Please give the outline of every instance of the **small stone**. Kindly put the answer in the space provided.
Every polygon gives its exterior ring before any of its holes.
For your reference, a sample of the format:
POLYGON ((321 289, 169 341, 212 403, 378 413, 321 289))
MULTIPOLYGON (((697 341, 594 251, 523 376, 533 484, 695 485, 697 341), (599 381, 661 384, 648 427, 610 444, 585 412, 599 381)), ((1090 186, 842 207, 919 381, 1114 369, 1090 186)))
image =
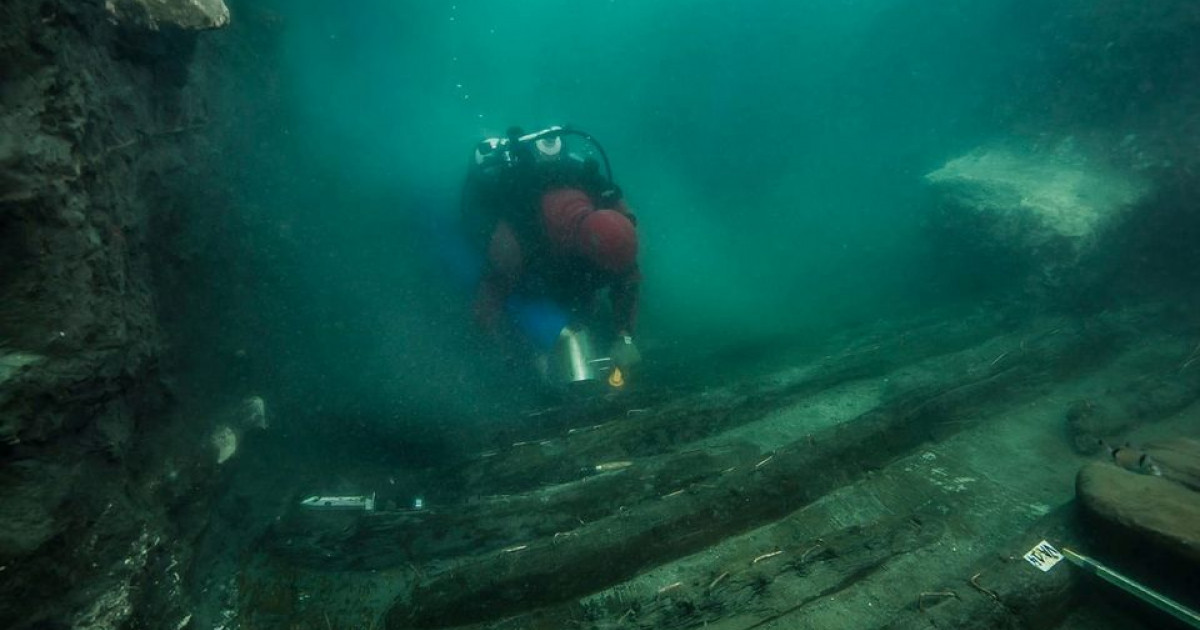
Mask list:
POLYGON ((211 442, 217 452, 217 463, 222 464, 227 461, 236 453, 238 446, 238 440, 237 435, 232 428, 222 425, 215 430, 211 438, 211 442))

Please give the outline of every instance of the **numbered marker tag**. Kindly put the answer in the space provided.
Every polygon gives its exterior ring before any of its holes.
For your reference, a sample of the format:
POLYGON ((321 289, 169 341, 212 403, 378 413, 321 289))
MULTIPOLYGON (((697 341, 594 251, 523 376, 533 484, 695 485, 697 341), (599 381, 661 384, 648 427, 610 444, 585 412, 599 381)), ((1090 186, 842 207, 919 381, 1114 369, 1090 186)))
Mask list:
POLYGON ((1026 553, 1024 557, 1029 563, 1043 572, 1047 572, 1051 569, 1063 559, 1063 555, 1047 541, 1043 540, 1026 553))

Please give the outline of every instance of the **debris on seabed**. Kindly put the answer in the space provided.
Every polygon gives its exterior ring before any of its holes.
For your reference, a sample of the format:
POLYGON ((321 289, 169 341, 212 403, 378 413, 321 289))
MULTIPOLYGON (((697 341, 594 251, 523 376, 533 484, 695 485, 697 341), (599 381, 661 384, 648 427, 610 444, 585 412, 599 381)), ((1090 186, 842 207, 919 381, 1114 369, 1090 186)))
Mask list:
POLYGON ((669 584, 658 589, 657 594, 661 595, 676 589, 681 588, 682 584, 681 580, 673 583, 669 584))
POLYGON ((721 574, 714 579, 708 586, 707 590, 711 591, 726 578, 731 574, 727 571, 721 574))
POLYGON ((621 460, 619 461, 614 461, 601 463, 594 466, 594 470, 597 472, 607 472, 619 470, 632 466, 634 462, 627 460, 621 460))
POLYGON ((751 564, 756 564, 764 560, 774 557, 783 553, 783 550, 776 550, 776 551, 763 554, 755 558, 754 559, 751 564))

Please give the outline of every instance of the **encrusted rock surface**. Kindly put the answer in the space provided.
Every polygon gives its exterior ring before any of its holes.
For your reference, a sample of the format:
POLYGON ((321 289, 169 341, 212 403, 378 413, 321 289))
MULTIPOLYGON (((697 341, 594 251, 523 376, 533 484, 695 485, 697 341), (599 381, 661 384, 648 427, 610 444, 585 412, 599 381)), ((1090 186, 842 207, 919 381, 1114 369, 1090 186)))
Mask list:
POLYGON ((230 11, 223 0, 107 0, 106 5, 107 10, 120 21, 155 30, 168 26, 191 30, 202 30, 225 27, 230 21, 230 11))
POLYGON ((191 451, 206 457, 200 434, 189 444, 190 421, 173 412, 160 361, 165 346, 156 311, 149 251, 152 214, 172 207, 172 179, 190 159, 192 130, 204 126, 203 103, 187 86, 196 35, 176 29, 153 32, 120 28, 103 3, 13 0, 0 7, 0 451, 0 628, 125 628, 139 611, 153 616, 152 628, 186 617, 187 600, 178 589, 190 553, 168 513, 180 504, 204 502, 197 492, 211 486, 212 471, 186 463, 191 451))
POLYGON ((1145 185, 1135 178, 1089 162, 1083 155, 1068 147, 1048 153, 1002 147, 983 147, 950 161, 942 167, 926 176, 926 180, 938 187, 967 210, 991 216, 997 234, 1037 244, 1055 238, 1067 238, 1076 249, 1089 244, 1106 225, 1145 195, 1145 185))
POLYGON ((957 237, 980 242, 985 247, 1004 252, 1027 266, 1029 288, 1043 291, 1075 282, 1085 271, 1089 256, 1103 250, 1107 239, 1128 213, 1148 196, 1151 186, 1133 173, 1121 171, 1092 158, 1068 138, 1052 148, 1012 145, 983 146, 954 159, 924 177, 942 199, 940 221, 952 225, 957 237))

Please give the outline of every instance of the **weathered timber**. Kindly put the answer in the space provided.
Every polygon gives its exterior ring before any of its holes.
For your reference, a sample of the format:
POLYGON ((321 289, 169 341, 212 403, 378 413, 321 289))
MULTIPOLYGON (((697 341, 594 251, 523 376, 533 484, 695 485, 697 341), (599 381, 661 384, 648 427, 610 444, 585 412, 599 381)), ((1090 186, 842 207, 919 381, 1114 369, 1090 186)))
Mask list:
POLYGON ((487 624, 490 630, 537 627, 611 627, 613 623, 628 628, 682 629, 706 627, 719 623, 742 629, 784 618, 808 604, 843 591, 880 570, 894 558, 923 548, 941 539, 946 527, 934 514, 913 513, 881 519, 864 526, 845 527, 824 535, 821 539, 789 539, 784 527, 771 550, 709 558, 702 570, 673 583, 623 585, 596 593, 580 600, 487 624))
MULTIPOLYGON (((488 453, 460 468, 449 483, 470 499, 455 505, 433 507, 420 512, 385 512, 364 517, 294 512, 275 527, 268 539, 269 548, 292 563, 328 569, 368 569, 393 567, 515 545, 532 539, 571 531, 582 524, 697 482, 729 467, 756 463, 764 457, 736 443, 719 450, 677 452, 681 445, 755 420, 841 381, 877 375, 914 362, 919 379, 934 369, 918 361, 940 363, 944 352, 996 332, 995 317, 984 315, 955 326, 941 324, 916 328, 879 338, 865 338, 811 366, 770 375, 760 381, 690 396, 659 408, 642 409, 594 424, 584 422, 560 428, 558 436, 516 443, 488 453), (637 464, 628 476, 591 478, 595 464, 629 459, 637 464)), ((966 372, 976 364, 986 365, 998 348, 976 356, 972 350, 949 362, 966 372)), ((1018 347, 1021 339, 1000 336, 994 345, 1018 347)))
POLYGON ((485 497, 465 504, 414 511, 379 512, 374 514, 294 513, 276 528, 268 540, 272 551, 295 563, 317 568, 357 570, 405 566, 439 557, 477 553, 482 549, 496 549, 548 537, 561 542, 570 539, 582 524, 622 512, 626 506, 657 498, 717 477, 729 467, 753 465, 758 456, 757 448, 733 446, 713 451, 691 451, 617 463, 619 467, 607 472, 596 472, 594 464, 576 471, 577 480, 526 493, 485 497))
POLYGON ((1075 604, 1081 574, 1065 560, 1046 574, 1027 563, 1021 556, 1044 539, 1059 547, 1076 545, 1083 541, 1079 532, 1078 518, 1075 505, 1069 504, 1058 508, 1036 522, 1026 530, 1000 546, 1004 553, 988 555, 960 579, 930 586, 930 592, 953 592, 956 596, 918 601, 915 596, 912 604, 887 630, 925 630, 931 628, 976 628, 982 630, 1008 628, 1028 628, 1032 630, 1057 627, 1075 604))
POLYGON ((1067 421, 1076 449, 1082 453, 1094 453, 1100 451, 1105 443, 1115 446, 1122 444, 1122 436, 1134 427, 1163 419, 1200 399, 1200 378, 1186 369, 1177 369, 1164 373, 1150 374, 1096 398, 1076 401, 1067 411, 1067 421))
POLYGON ((850 422, 818 432, 811 440, 799 440, 753 468, 732 470, 714 481, 696 485, 669 501, 650 501, 579 528, 568 545, 546 539, 478 556, 432 578, 414 591, 411 603, 401 597, 388 615, 389 628, 452 626, 512 614, 576 597, 626 579, 646 567, 696 551, 729 535, 781 517, 866 472, 880 467, 928 440, 934 431, 960 425, 983 405, 1017 398, 1023 389, 1040 387, 1053 375, 1070 370, 1082 348, 1094 347, 1105 335, 1095 330, 1088 334, 1049 334, 998 353, 995 344, 988 344, 903 371, 893 379, 895 387, 888 402, 850 422))
POLYGON ((1145 549, 1157 547, 1183 561, 1188 560, 1195 565, 1200 565, 1200 493, 1168 478, 1123 469, 1112 463, 1095 461, 1080 470, 1076 483, 1078 499, 1090 515, 1105 522, 1107 526, 1121 533, 1119 539, 1133 546, 1145 549))
MULTIPOLYGON (((595 422, 571 424, 557 434, 499 449, 488 457, 466 462, 456 474, 460 486, 478 494, 523 491, 538 484, 557 483, 576 479, 580 468, 601 461, 635 458, 661 453, 758 419, 771 412, 839 384, 860 379, 878 377, 901 368, 982 343, 999 333, 996 315, 982 314, 952 325, 939 323, 902 331, 886 337, 864 338, 809 365, 780 372, 761 379, 708 390, 649 409, 637 409, 627 416, 624 411, 595 422)), ((1015 349, 1022 340, 1014 339, 1011 344, 1015 349)))

